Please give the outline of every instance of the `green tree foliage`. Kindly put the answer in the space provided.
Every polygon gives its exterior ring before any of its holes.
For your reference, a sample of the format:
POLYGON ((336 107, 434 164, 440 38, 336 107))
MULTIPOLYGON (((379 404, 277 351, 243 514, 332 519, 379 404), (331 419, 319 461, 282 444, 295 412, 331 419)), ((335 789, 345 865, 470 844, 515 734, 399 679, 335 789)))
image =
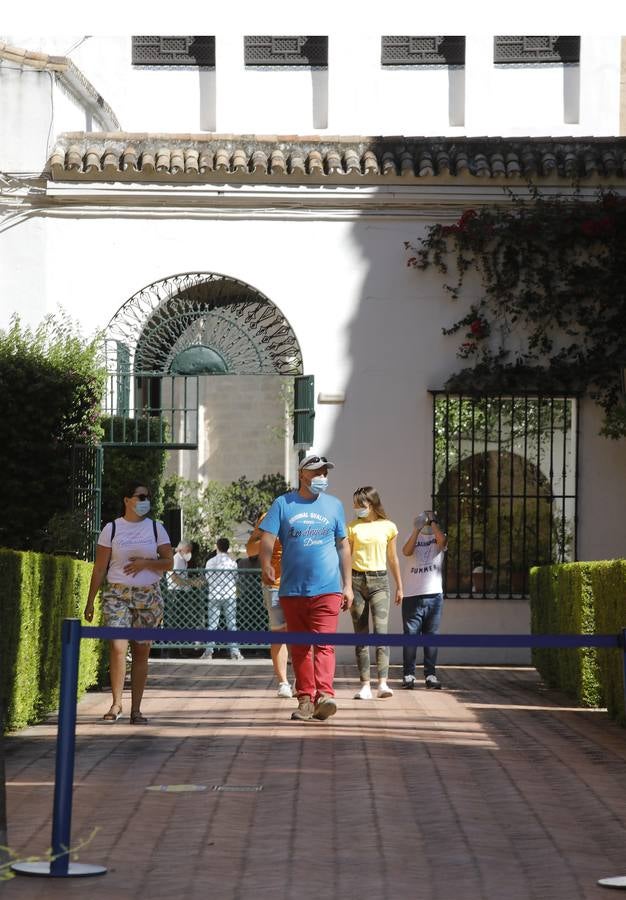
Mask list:
POLYGON ((71 446, 76 443, 93 444, 100 438, 100 404, 105 378, 99 355, 100 338, 85 339, 68 317, 49 316, 34 330, 21 324, 18 316, 14 316, 7 331, 0 330, 0 406, 3 418, 3 439, 0 445, 0 466, 3 476, 3 514, 0 526, 0 545, 17 549, 39 548, 45 540, 47 525, 53 515, 68 511, 70 502, 71 446))
POLYGON ((462 296, 469 274, 477 273, 483 292, 444 334, 463 334, 457 356, 474 364, 451 377, 445 387, 452 391, 482 393, 531 391, 550 393, 588 390, 604 411, 603 435, 616 438, 626 435, 626 407, 620 394, 619 371, 626 363, 623 340, 626 324, 626 199, 611 192, 601 192, 595 200, 574 196, 543 196, 533 189, 528 200, 513 197, 510 204, 466 210, 455 225, 433 225, 416 247, 407 242, 404 247, 412 253, 406 265, 422 270, 432 267, 453 279, 444 286, 454 300, 462 296))
MULTIPOLYGON (((104 467, 102 487, 101 518, 103 525, 123 514, 122 491, 129 481, 144 478, 153 491, 151 516, 159 517, 163 508, 163 487, 162 482, 167 459, 167 451, 158 447, 135 447, 127 445, 104 448, 104 467)), ((138 431, 138 439, 142 441, 148 439, 156 443, 160 438, 161 421, 156 417, 141 419, 141 427, 138 431)), ((115 417, 112 423, 107 417, 103 419, 104 434, 112 434, 116 440, 121 434, 123 421, 119 417, 115 417), (110 425, 114 426, 113 432, 110 425)), ((135 420, 127 419, 126 436, 134 433, 135 420)))
POLYGON ((218 536, 232 538, 237 524, 246 523, 252 526, 263 512, 267 510, 275 498, 290 488, 281 474, 263 475, 259 481, 254 482, 243 476, 229 484, 210 480, 204 489, 200 483, 192 482, 176 476, 167 479, 164 485, 164 507, 169 508, 181 507, 183 511, 185 538, 198 542, 201 556, 213 549, 218 536))

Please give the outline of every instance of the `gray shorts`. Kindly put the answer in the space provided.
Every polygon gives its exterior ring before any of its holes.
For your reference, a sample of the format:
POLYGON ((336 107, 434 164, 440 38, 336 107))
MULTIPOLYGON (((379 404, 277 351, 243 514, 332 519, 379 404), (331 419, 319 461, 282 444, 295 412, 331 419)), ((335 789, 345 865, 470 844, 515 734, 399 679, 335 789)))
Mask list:
POLYGON ((270 627, 270 630, 280 630, 286 628, 286 623, 283 611, 279 600, 278 589, 262 585, 263 592, 264 604, 267 609, 270 627))

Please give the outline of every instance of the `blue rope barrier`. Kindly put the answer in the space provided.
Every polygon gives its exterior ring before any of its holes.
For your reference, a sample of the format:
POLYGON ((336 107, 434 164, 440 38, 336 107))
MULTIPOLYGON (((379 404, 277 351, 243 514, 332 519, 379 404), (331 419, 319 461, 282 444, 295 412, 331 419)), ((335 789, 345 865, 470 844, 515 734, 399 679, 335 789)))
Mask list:
POLYGON ((622 635, 540 635, 518 634, 429 634, 425 635, 330 633, 214 630, 199 629, 151 628, 122 628, 81 626, 81 637, 89 639, 122 639, 144 641, 157 640, 161 643, 169 641, 187 641, 202 643, 235 641, 240 644, 277 643, 315 645, 319 644, 343 646, 383 646, 482 647, 548 648, 571 648, 594 647, 614 648, 622 646, 622 635))

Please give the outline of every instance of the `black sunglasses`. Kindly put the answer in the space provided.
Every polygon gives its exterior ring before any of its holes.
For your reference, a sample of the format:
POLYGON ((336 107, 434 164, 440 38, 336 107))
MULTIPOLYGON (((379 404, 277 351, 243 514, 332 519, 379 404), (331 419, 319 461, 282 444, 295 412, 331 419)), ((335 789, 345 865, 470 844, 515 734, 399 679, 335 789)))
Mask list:
POLYGON ((142 493, 138 494, 133 494, 133 496, 141 501, 144 501, 150 499, 150 495, 145 493, 142 493))
POLYGON ((320 456, 315 456, 310 458, 305 461, 304 466, 308 466, 312 464, 323 462, 324 463, 329 462, 325 456, 318 457, 320 456))

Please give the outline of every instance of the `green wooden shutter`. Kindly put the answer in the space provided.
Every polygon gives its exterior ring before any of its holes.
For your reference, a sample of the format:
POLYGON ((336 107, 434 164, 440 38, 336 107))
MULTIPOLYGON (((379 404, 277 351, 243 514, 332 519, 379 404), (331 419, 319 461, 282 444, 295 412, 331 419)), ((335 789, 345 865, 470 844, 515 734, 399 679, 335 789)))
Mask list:
POLYGON ((313 445, 314 439, 314 419, 315 415, 314 392, 314 376, 296 376, 294 380, 294 435, 293 439, 295 447, 309 447, 313 445))

